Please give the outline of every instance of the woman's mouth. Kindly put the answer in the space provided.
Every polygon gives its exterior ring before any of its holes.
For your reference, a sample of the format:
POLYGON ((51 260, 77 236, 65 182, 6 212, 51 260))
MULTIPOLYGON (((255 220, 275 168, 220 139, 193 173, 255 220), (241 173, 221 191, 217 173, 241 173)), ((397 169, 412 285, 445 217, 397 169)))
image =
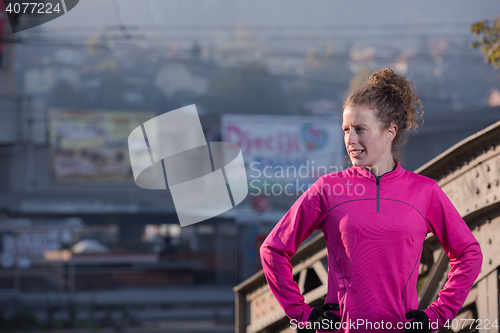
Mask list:
POLYGON ((350 150, 349 154, 350 156, 356 158, 357 156, 358 158, 360 154, 364 152, 365 151, 361 149, 359 150, 350 150))

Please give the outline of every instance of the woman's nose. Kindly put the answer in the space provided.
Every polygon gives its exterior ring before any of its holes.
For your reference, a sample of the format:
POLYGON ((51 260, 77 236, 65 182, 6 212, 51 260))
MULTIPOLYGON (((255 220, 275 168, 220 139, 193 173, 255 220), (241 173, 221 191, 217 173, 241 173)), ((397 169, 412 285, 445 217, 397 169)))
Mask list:
POLYGON ((348 144, 352 144, 356 143, 357 139, 356 133, 353 131, 349 131, 349 133, 347 133, 347 137, 346 139, 348 144))

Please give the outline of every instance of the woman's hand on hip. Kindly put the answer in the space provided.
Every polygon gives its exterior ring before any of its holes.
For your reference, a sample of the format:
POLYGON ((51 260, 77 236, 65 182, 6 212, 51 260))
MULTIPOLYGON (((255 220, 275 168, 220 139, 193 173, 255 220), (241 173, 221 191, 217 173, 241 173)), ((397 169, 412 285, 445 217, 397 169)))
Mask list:
POLYGON ((431 333, 430 324, 429 326, 430 321, 427 315, 424 311, 417 310, 413 310, 405 314, 406 318, 406 319, 415 318, 415 320, 411 321, 412 324, 410 328, 406 328, 406 325, 405 328, 405 332, 408 333, 431 333))
MULTIPOLYGON (((315 322, 326 323, 322 320, 329 320, 327 327, 335 327, 335 323, 339 322, 342 320, 337 316, 327 310, 339 310, 339 305, 332 303, 326 303, 322 305, 315 307, 311 313, 308 320, 310 322, 315 322)), ((323 331, 332 332, 335 330, 325 330, 323 331)))

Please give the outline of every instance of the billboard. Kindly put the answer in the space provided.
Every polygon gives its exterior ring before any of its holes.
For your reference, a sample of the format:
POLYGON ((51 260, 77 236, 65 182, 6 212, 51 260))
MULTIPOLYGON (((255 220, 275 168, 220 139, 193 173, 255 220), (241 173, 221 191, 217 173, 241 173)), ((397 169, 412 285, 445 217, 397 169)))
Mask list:
POLYGON ((57 182, 133 182, 133 176, 131 168, 127 143, 127 139, 130 132, 145 121, 157 115, 151 112, 124 112, 89 110, 73 110, 53 109, 49 111, 50 134, 50 142, 53 174, 57 182))
POLYGON ((241 148, 247 172, 250 188, 257 186, 265 186, 264 181, 270 184, 281 183, 293 183, 295 187, 305 183, 311 184, 322 175, 338 171, 343 167, 344 145, 341 124, 335 117, 301 116, 234 115, 233 115, 229 114, 222 116, 221 123, 222 141, 235 143, 241 148))

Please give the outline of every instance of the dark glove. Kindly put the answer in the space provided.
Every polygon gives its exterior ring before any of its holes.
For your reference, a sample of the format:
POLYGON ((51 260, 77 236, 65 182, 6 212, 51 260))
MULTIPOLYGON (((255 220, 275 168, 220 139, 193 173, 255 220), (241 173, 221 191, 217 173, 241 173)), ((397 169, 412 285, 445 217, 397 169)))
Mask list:
MULTIPOLYGON (((417 310, 413 310, 405 314, 406 318, 406 319, 415 318, 415 320, 411 321, 412 324, 410 329, 405 327, 405 332, 408 333, 431 333, 431 331, 429 323, 430 321, 428 317, 424 311, 417 310), (421 327, 421 329, 418 328, 421 327), (417 324, 420 323, 422 324, 417 324)), ((410 324, 406 324, 406 326, 410 327, 410 324)))
POLYGON ((328 319, 328 326, 334 330, 324 330, 330 332, 334 332, 335 323, 339 322, 342 320, 337 316, 327 310, 339 310, 339 305, 332 303, 327 303, 320 306, 313 308, 308 320, 310 322, 319 322, 322 324, 324 319, 328 319))

